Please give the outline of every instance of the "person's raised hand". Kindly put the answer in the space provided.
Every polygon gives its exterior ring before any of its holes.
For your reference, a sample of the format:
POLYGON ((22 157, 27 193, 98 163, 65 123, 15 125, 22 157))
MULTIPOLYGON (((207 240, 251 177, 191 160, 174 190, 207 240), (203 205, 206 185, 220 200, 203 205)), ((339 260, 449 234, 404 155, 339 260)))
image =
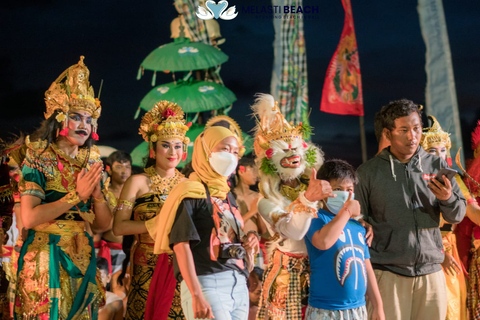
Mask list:
POLYGON ((87 172, 84 167, 81 171, 77 177, 76 189, 78 196, 81 201, 86 201, 91 197, 92 193, 97 186, 100 182, 101 177, 102 165, 101 163, 96 163, 91 166, 90 170, 87 172))
POLYGON ((361 209, 359 201, 356 200, 351 198, 353 194, 350 190, 348 198, 345 203, 344 206, 344 207, 349 213, 351 218, 353 218, 357 217, 361 215, 361 209))
POLYGON ((441 177, 443 178, 444 184, 443 184, 435 178, 431 180, 428 184, 428 186, 434 195, 440 200, 449 200, 452 194, 452 185, 450 180, 444 175, 441 177))
POLYGON ((324 199, 330 197, 336 197, 332 190, 330 183, 328 181, 324 180, 317 179, 316 175, 317 173, 313 167, 308 187, 304 195, 307 200, 313 202, 324 199))

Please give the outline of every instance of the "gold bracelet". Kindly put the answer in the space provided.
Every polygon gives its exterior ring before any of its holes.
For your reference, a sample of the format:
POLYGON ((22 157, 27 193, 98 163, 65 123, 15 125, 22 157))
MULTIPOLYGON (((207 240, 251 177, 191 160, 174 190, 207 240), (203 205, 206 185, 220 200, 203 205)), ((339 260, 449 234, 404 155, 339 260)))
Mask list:
POLYGON ((117 211, 125 209, 132 209, 134 205, 135 204, 127 200, 119 200, 117 205, 116 210, 117 211))
POLYGON ((106 199, 104 197, 98 198, 93 197, 94 201, 94 203, 105 203, 106 201, 106 199))
POLYGON ((61 202, 63 202, 75 205, 82 201, 80 200, 78 193, 79 192, 74 191, 70 191, 70 192, 60 199, 58 200, 61 202))

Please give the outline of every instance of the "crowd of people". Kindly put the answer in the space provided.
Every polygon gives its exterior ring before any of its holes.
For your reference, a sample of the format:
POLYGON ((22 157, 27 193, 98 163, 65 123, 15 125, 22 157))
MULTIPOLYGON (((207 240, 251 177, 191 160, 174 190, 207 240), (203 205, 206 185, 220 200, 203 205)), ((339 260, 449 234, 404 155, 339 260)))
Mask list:
POLYGON ((45 93, 45 120, 35 132, 3 146, 0 166, 1 262, 0 319, 7 319, 250 319, 380 319, 480 319, 480 266, 478 249, 480 245, 480 209, 476 200, 480 185, 480 124, 471 138, 475 157, 467 163, 467 169, 449 178, 451 139, 432 115, 432 126, 423 128, 421 107, 409 100, 397 100, 384 105, 375 116, 375 130, 380 152, 357 169, 342 159, 326 159, 322 149, 307 140, 313 128, 306 124, 296 124, 286 121, 273 97, 267 94, 257 95, 252 111, 256 119, 253 156, 246 155, 241 129, 233 119, 224 115, 212 117, 193 144, 192 162, 177 170, 187 154, 189 124, 180 105, 167 101, 159 101, 142 118, 139 131, 149 147, 144 170, 132 174, 132 159, 128 153, 116 151, 102 161, 95 143, 102 106, 89 82, 89 71, 81 57, 80 61, 63 72, 45 93))

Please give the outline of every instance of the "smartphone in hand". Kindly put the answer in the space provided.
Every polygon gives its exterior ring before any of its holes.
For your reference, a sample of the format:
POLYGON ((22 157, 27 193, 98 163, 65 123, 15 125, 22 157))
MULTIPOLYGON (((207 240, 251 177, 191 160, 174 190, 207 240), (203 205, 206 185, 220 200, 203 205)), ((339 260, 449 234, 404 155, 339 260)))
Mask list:
POLYGON ((444 175, 448 178, 446 179, 452 180, 453 177, 458 173, 456 170, 449 168, 442 168, 437 174, 435 178, 436 179, 443 184, 445 184, 443 179, 443 175, 444 175))

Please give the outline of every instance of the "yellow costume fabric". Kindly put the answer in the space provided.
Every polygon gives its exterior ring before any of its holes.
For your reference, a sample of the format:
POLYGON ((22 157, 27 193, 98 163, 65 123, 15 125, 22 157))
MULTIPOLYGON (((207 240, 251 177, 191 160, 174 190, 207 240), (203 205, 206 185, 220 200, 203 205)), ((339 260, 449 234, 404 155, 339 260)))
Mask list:
POLYGON ((213 170, 208 162, 208 158, 212 149, 224 139, 231 136, 236 137, 231 131, 223 127, 215 126, 207 129, 195 140, 192 161, 193 168, 195 172, 190 175, 189 180, 181 182, 174 188, 163 206, 161 213, 153 219, 147 221, 146 225, 149 233, 154 240, 154 253, 173 253, 169 246, 169 236, 177 211, 178 207, 183 199, 188 198, 201 199, 206 197, 205 188, 202 182, 208 185, 210 195, 221 199, 225 199, 230 189, 226 178, 218 174, 213 170), (205 145, 209 150, 205 151, 205 145))

